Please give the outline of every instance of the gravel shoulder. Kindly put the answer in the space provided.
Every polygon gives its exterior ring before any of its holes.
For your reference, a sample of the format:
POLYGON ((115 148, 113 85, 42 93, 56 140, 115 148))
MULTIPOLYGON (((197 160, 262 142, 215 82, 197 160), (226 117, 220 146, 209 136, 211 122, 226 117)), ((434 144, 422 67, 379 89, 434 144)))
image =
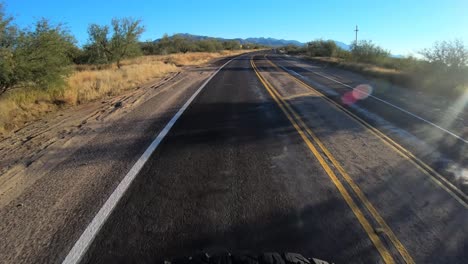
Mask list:
POLYGON ((208 65, 193 67, 185 67, 180 71, 117 96, 66 109, 30 123, 10 136, 0 139, 0 223, 0 262, 11 263, 51 263, 63 258, 64 248, 69 246, 70 241, 75 241, 86 223, 95 213, 164 125, 202 82, 222 63, 223 59, 208 65))

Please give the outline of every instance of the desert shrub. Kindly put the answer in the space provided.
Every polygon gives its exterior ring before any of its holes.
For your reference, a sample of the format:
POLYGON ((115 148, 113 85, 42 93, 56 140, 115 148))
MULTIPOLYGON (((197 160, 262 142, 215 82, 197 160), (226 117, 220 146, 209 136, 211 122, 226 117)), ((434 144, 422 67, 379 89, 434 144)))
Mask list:
POLYGON ((457 39, 453 41, 443 41, 435 43, 432 48, 422 50, 420 53, 424 58, 432 64, 441 65, 453 69, 460 69, 465 68, 468 64, 468 49, 466 48, 461 40, 457 39))
POLYGON ((165 34, 161 39, 154 41, 147 41, 140 44, 143 54, 148 55, 165 55, 177 53, 196 52, 218 52, 224 50, 231 50, 231 51, 243 49, 255 49, 264 48, 264 46, 257 44, 246 43, 242 44, 236 40, 222 40, 214 38, 195 38, 181 34, 176 34, 172 36, 165 34))
POLYGON ((337 55, 339 47, 336 44, 333 40, 314 40, 316 41, 312 41, 307 44, 307 51, 309 55, 309 56, 316 57, 334 57, 337 55))
POLYGON ((281 50, 283 50, 288 54, 296 55, 297 54, 302 54, 306 52, 306 48, 305 47, 301 47, 294 45, 288 45, 281 48, 281 50))
POLYGON ((358 62, 371 63, 381 63, 390 56, 390 52, 384 49, 377 45, 372 43, 372 41, 362 40, 357 43, 353 43, 351 46, 352 59, 358 62))
POLYGON ((429 84, 432 89, 444 93, 459 94, 465 92, 468 86, 468 50, 461 40, 455 40, 453 41, 444 41, 435 43, 432 48, 422 50, 420 54, 424 57, 424 61, 418 67, 413 70, 414 74, 424 77, 423 81, 429 84))
POLYGON ((141 48, 138 39, 144 31, 144 27, 141 25, 141 21, 131 18, 118 18, 111 20, 111 27, 104 25, 91 24, 88 28, 89 42, 83 49, 84 54, 80 61, 84 63, 101 64, 111 63, 115 62, 119 69, 121 66, 121 60, 141 55, 141 48))
POLYGON ((69 34, 68 30, 61 25, 54 25, 45 19, 38 20, 31 29, 20 29, 12 24, 13 18, 6 16, 0 5, 0 95, 13 87, 24 86, 31 86, 42 89, 53 89, 62 87, 64 83, 65 78, 70 71, 70 65, 77 50, 73 36, 69 34))

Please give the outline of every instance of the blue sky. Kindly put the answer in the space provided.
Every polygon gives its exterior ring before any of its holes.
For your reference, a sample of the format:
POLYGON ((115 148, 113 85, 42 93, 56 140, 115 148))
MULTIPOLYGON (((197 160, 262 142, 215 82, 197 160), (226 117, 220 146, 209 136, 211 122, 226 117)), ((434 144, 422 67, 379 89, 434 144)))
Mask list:
POLYGON ((125 17, 129 16, 142 19, 146 29, 141 40, 155 39, 160 37, 165 33, 188 33, 228 38, 243 37, 269 37, 298 40, 304 42, 318 38, 331 39, 349 43, 354 39, 354 26, 359 25, 359 39, 369 39, 396 54, 406 55, 431 46, 435 41, 461 39, 468 46, 468 0, 462 0, 392 0, 383 1, 375 0, 364 1, 312 0, 297 1, 291 0, 248 1, 244 0, 215 1, 211 0, 167 0, 163 1, 123 0, 106 1, 102 0, 0 0, 6 4, 6 12, 16 17, 16 23, 20 26, 27 26, 43 16, 54 22, 65 22, 80 44, 87 43, 87 27, 90 23, 107 24, 114 17, 125 17))

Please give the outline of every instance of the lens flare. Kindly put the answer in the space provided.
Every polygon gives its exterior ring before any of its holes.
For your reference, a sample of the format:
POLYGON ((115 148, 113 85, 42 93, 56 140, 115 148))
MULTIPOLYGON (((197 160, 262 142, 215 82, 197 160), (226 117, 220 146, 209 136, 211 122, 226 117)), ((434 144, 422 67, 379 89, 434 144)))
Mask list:
POLYGON ((365 84, 361 84, 357 86, 353 89, 354 90, 345 93, 341 98, 343 104, 350 105, 355 104, 358 100, 362 100, 367 98, 368 96, 372 94, 373 89, 371 85, 365 84))
POLYGON ((352 92, 347 92, 342 96, 341 100, 342 99, 343 104, 347 105, 351 105, 355 103, 356 103, 357 99, 354 97, 352 92))
POLYGON ((355 98, 359 100, 361 100, 365 99, 372 93, 373 89, 370 85, 366 84, 362 84, 353 89, 352 93, 355 98))

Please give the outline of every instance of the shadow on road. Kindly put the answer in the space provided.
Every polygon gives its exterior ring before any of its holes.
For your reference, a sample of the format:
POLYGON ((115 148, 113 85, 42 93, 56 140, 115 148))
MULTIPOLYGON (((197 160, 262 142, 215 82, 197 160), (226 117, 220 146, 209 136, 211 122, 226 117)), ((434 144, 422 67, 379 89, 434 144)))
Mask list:
MULTIPOLYGON (((122 199, 88 253, 85 263, 104 263, 151 262, 179 255, 188 255, 200 250, 222 248, 233 250, 266 251, 290 251, 339 263, 375 263, 380 261, 380 257, 333 184, 306 149, 296 131, 271 99, 227 100, 209 100, 217 96, 204 96, 206 89, 198 96, 205 99, 192 105, 175 125, 122 199)), ((467 259, 466 240, 466 213, 456 209, 448 196, 428 191, 434 189, 433 185, 421 184, 421 178, 405 162, 389 168, 381 178, 382 168, 375 167, 358 174, 355 179, 366 195, 378 208, 384 218, 398 234, 418 262, 457 263, 467 259)), ((171 109, 155 118, 147 116, 142 113, 136 118, 119 122, 102 131, 95 132, 98 137, 92 144, 73 150, 73 160, 61 165, 65 168, 74 169, 76 175, 59 175, 72 178, 77 184, 86 180, 86 174, 98 164, 105 164, 116 174, 124 176, 160 130, 179 109, 171 109), (145 131, 136 131, 141 126, 145 131)), ((64 249, 58 252, 59 256, 44 253, 35 260, 42 261, 63 259, 69 248, 63 241, 75 241, 81 233, 83 224, 94 215, 119 182, 116 178, 108 178, 103 170, 90 192, 81 194, 83 203, 61 218, 68 208, 60 208, 60 201, 44 209, 50 211, 50 219, 59 218, 63 220, 62 228, 54 233, 47 247, 64 249)), ((11 204, 0 210, 0 214, 12 223, 23 215, 12 213, 20 209, 11 204)), ((337 133, 346 132, 359 134, 365 131, 359 126, 329 130, 325 136, 331 138, 337 133)), ((249 67, 230 67, 220 71, 221 75, 234 71, 251 72, 254 85, 260 85, 249 67)), ((28 240, 23 243, 24 248, 37 247, 34 241, 28 240)), ((5 248, 13 252, 16 248, 5 243, 5 248)), ((36 194, 37 199, 54 193, 36 194)), ((71 186, 57 186, 66 190, 71 186)), ((224 93, 212 88, 212 92, 224 93)), ((249 60, 245 57, 238 60, 249 60)))

